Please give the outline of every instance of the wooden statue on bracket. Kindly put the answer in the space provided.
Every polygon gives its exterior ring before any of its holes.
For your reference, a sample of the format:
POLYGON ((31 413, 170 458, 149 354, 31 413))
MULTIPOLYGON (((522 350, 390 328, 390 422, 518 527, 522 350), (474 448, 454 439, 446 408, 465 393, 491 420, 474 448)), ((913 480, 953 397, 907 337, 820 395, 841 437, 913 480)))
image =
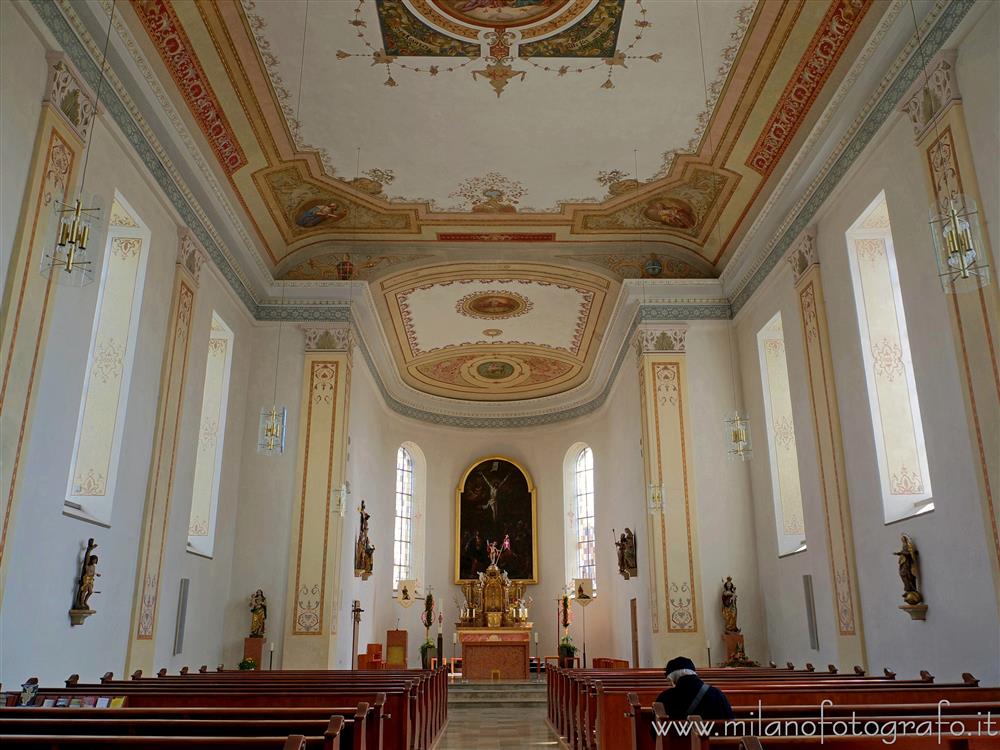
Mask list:
POLYGON ((266 598, 262 590, 258 589, 251 597, 249 606, 251 615, 250 637, 257 638, 263 638, 265 634, 267 613, 267 609, 266 598))
POLYGON ((98 546, 93 538, 90 538, 84 555, 76 588, 73 605, 69 612, 71 626, 83 624, 86 618, 95 613, 89 606, 90 597, 95 593, 100 593, 95 590, 96 577, 100 577, 96 570, 98 556, 92 553, 98 546))
MULTIPOLYGON (((630 529, 626 527, 620 537, 615 543, 617 550, 618 566, 619 572, 625 580, 638 576, 637 556, 636 547, 636 540, 634 532, 630 529)), ((616 533, 614 529, 612 533, 616 533)))
POLYGON ((892 553, 897 557, 899 573, 904 589, 902 597, 905 603, 899 607, 910 615, 913 620, 925 620, 928 607, 918 587, 919 567, 919 553, 911 537, 906 534, 901 534, 902 550, 892 553))
POLYGON ((355 566, 354 575, 366 581, 373 571, 373 560, 374 546, 369 543, 369 525, 370 515, 366 510, 363 499, 359 510, 361 522, 355 549, 355 566))

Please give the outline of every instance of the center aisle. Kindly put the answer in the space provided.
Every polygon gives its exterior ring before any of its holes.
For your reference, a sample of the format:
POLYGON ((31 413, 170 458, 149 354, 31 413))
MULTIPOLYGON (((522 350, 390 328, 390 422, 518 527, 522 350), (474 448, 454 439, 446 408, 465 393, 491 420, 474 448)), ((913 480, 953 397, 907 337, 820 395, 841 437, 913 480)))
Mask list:
POLYGON ((546 724, 546 708, 507 706, 495 707, 485 703, 481 708, 471 705, 455 709, 449 708, 448 725, 435 750, 514 750, 518 748, 545 747, 559 747, 558 740, 546 724))
POLYGON ((449 686, 448 726, 435 750, 514 750, 518 748, 545 747, 559 747, 558 739, 546 725, 545 682, 481 682, 477 683, 457 683, 449 686))

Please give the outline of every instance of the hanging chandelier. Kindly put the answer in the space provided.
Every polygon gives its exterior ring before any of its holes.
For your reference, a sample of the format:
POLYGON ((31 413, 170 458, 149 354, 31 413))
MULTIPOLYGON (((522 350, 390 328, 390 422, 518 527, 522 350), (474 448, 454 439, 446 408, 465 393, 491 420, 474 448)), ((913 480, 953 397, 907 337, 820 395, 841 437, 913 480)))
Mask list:
MULTIPOLYGON (((990 283, 990 272, 982 236, 978 208, 974 199, 955 190, 951 183, 952 170, 947 162, 955 157, 954 152, 940 142, 940 113, 931 106, 928 117, 933 123, 935 137, 932 157, 932 172, 940 168, 943 183, 934 187, 938 198, 929 210, 929 222, 939 279, 944 292, 950 294, 973 291, 990 283)), ((925 54, 921 60, 923 75, 923 96, 932 103, 927 69, 928 61, 925 54)), ((909 4, 912 17, 917 51, 923 47, 913 0, 909 4)))
POLYGON ((752 453, 749 418, 741 414, 737 408, 725 421, 726 426, 727 440, 729 444, 728 454, 732 457, 745 461, 750 459, 752 453))
POLYGON ((90 256, 89 245, 98 241, 97 233, 100 225, 100 200, 94 197, 86 201, 90 206, 84 207, 83 195, 93 136, 96 126, 96 114, 105 78, 104 73, 116 5, 116 0, 112 4, 101 62, 99 82, 94 101, 94 120, 91 124, 81 176, 79 195, 71 204, 53 200, 53 206, 56 229, 54 242, 51 251, 42 254, 39 270, 43 276, 51 276, 56 283, 64 286, 83 287, 94 282, 94 263, 90 256))
MULTIPOLYGON (((280 358, 282 331, 282 321, 283 311, 279 312, 273 391, 271 404, 263 407, 260 412, 258 431, 257 452, 262 455, 275 456, 284 454, 286 440, 287 412, 286 407, 277 405, 277 392, 280 358)), ((284 285, 282 285, 281 305, 284 306, 284 285)))
POLYGON ((983 246, 980 230, 978 207, 971 197, 956 193, 941 206, 932 206, 930 210, 930 224, 939 276, 942 288, 947 294, 973 290, 990 284, 989 265, 984 262, 980 250, 983 246))

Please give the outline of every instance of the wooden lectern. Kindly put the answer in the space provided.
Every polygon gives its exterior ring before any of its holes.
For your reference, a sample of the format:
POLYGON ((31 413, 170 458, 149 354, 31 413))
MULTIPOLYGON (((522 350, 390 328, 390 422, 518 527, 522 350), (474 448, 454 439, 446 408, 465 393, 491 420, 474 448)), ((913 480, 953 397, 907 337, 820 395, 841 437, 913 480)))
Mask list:
POLYGON ((407 654, 408 632, 404 630, 388 630, 386 641, 385 666, 389 669, 407 669, 407 654))

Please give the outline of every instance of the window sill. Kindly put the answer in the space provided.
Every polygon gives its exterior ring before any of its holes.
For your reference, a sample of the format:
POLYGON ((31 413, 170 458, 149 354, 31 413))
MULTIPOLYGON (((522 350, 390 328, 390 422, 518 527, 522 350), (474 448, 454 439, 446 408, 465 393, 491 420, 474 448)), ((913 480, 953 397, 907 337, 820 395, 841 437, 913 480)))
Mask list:
POLYGON ((933 501, 924 503, 921 507, 911 509, 903 515, 885 520, 883 525, 888 526, 901 522, 928 515, 934 512, 935 506, 933 501))
POLYGON ((806 552, 808 548, 806 544, 804 544, 796 549, 791 551, 777 554, 779 559, 789 558, 802 553, 806 552))
POLYGON ((90 523, 105 528, 111 528, 111 524, 89 513, 81 506, 64 502, 63 515, 88 523, 90 523))
POLYGON ((186 548, 186 552, 190 554, 210 560, 214 559, 214 554, 206 553, 202 551, 198 550, 189 544, 186 548))

